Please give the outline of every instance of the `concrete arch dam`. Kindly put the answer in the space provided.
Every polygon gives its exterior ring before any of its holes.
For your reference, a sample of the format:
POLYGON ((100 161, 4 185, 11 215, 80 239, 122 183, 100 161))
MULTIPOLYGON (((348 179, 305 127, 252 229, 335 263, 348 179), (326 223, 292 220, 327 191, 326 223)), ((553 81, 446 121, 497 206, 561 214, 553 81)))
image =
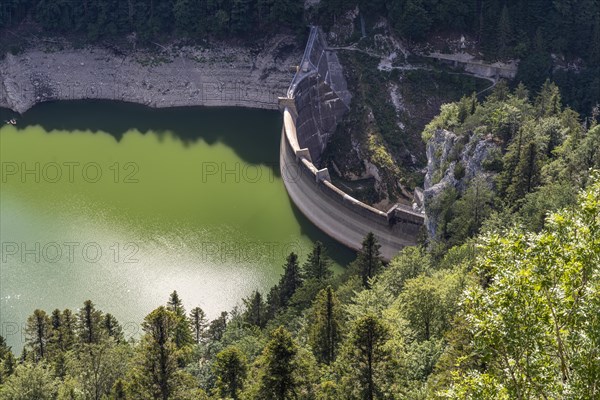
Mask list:
POLYGON ((328 168, 318 169, 313 162, 318 161, 337 125, 349 109, 351 95, 347 88, 340 63, 335 52, 328 49, 322 33, 318 27, 312 27, 302 60, 285 97, 279 98, 279 106, 283 113, 283 123, 280 153, 281 172, 287 192, 294 203, 307 218, 328 235, 352 249, 359 250, 367 232, 373 232, 381 245, 381 255, 388 261, 403 247, 416 244, 418 235, 424 222, 424 215, 398 203, 385 213, 355 199, 332 184, 328 168))

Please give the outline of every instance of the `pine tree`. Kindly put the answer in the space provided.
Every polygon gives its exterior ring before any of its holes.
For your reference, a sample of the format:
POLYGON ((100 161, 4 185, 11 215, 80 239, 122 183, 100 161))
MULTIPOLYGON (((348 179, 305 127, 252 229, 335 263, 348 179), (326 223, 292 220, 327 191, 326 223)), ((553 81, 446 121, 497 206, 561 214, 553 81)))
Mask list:
POLYGON ((62 335, 62 339, 64 350, 69 350, 74 346, 76 336, 75 331, 76 322, 72 312, 70 309, 65 309, 62 313, 61 319, 62 319, 61 325, 62 335))
POLYGON ((12 374, 14 370, 15 362, 14 357, 10 348, 6 343, 4 337, 0 336, 0 387, 8 377, 12 374))
POLYGON ((36 309, 33 314, 28 318, 25 330, 26 338, 26 345, 33 353, 33 360, 37 362, 42 360, 48 356, 48 344, 51 333, 51 321, 44 310, 36 309))
POLYGON ((52 312, 51 319, 51 336, 49 342, 50 351, 54 353, 61 352, 65 351, 65 346, 63 336, 64 331, 62 325, 62 314, 60 310, 56 309, 52 312))
POLYGON ((2 364, 0 368, 0 374, 4 376, 5 377, 9 377, 14 373, 15 369, 17 366, 17 360, 13 354, 10 350, 2 362, 2 364))
POLYGON ((244 315, 245 321, 251 325, 259 327, 263 327, 266 321, 266 306, 263 300, 261 293, 258 291, 254 291, 248 299, 244 299, 244 303, 246 308, 244 315))
POLYGON ((185 310, 182 302, 177 292, 178 291, 173 291, 171 294, 167 303, 167 308, 170 312, 171 311, 177 315, 181 315, 181 314, 185 315, 185 310))
POLYGON ((270 290, 267 296, 267 319, 272 319, 276 315, 278 311, 282 306, 280 299, 281 299, 279 285, 274 285, 270 290))
POLYGON ((122 328, 116 318, 112 314, 108 313, 104 316, 103 327, 109 337, 113 339, 118 343, 124 342, 124 337, 122 328))
POLYGON ((341 329, 342 321, 339 303, 335 293, 329 285, 327 288, 320 291, 317 295, 313 305, 312 315, 309 336, 309 342, 317 359, 322 363, 329 364, 335 360, 338 345, 341 338, 341 329))
POLYGON ((226 329, 227 324, 227 320, 228 312, 222 312, 220 316, 211 322, 208 328, 208 335, 212 340, 217 341, 221 340, 226 329))
POLYGON ((242 389, 247 375, 247 361, 245 355, 236 347, 228 347, 217 354, 213 367, 213 371, 217 379, 216 384, 217 391, 221 398, 229 398, 237 400, 242 389))
POLYGON ((344 347, 344 355, 340 357, 338 367, 346 370, 342 384, 345 392, 358 394, 358 398, 369 400, 384 398, 382 386, 387 383, 383 371, 390 359, 390 352, 384 347, 390 337, 389 329, 376 315, 368 314, 354 323, 344 347))
POLYGON ((542 117, 547 116, 558 115, 561 111, 562 108, 560 91, 558 87, 553 83, 548 80, 546 80, 542 87, 538 96, 536 97, 535 104, 536 111, 538 116, 542 117))
POLYGON ((369 279, 377 273, 382 266, 382 262, 379 251, 380 245, 372 232, 369 232, 362 243, 362 247, 357 258, 356 262, 362 279, 363 285, 366 289, 370 287, 369 279))
POLYGON ((304 276, 305 279, 315 279, 320 282, 330 278, 333 274, 331 270, 329 269, 331 261, 326 254, 326 248, 320 241, 315 242, 312 250, 303 268, 304 276))
POLYGON ((291 298, 296 291, 302 284, 302 277, 298 262, 298 258, 296 254, 292 252, 287 258, 284 268, 284 272, 279 283, 279 288, 280 304, 283 306, 287 306, 291 298))
POLYGON ((271 334, 271 339, 264 349, 260 359, 261 371, 259 383, 259 396, 263 399, 283 400, 294 399, 297 397, 298 381, 295 375, 297 367, 296 359, 298 351, 298 347, 291 335, 282 325, 271 334))
POLYGON ((172 312, 161 306, 149 314, 145 319, 142 325, 144 335, 141 342, 140 351, 141 358, 139 368, 139 377, 137 382, 143 398, 166 400, 170 399, 176 389, 178 381, 177 377, 179 352, 174 340, 175 336, 175 329, 179 318, 172 312))
POLYGON ((96 309, 92 301, 88 300, 84 302, 84 306, 79 310, 77 326, 78 336, 80 341, 85 344, 98 343, 102 335, 102 318, 103 320, 102 312, 96 309))
POLYGON ((189 345, 193 344, 194 340, 190 326, 189 320, 187 319, 186 312, 182 302, 176 290, 170 296, 170 298, 167 304, 167 309, 175 314, 178 321, 175 328, 175 342, 178 348, 182 348, 189 345))
POLYGON ((208 323, 205 312, 199 307, 195 307, 197 308, 192 309, 190 313, 190 322, 193 336, 195 340, 196 344, 199 344, 204 336, 208 323))

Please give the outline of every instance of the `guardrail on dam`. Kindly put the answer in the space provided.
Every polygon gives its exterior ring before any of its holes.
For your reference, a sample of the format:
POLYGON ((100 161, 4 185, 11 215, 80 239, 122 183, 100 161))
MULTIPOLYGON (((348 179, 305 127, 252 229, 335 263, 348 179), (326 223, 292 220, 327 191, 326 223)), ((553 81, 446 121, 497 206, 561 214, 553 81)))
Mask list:
POLYGON ((305 216, 323 231, 336 240, 358 251, 367 232, 373 232, 381 245, 381 256, 388 261, 403 247, 416 244, 416 239, 424 222, 424 215, 398 203, 385 213, 355 199, 332 184, 328 169, 318 169, 315 165, 319 160, 338 123, 349 109, 351 95, 347 88, 340 63, 335 52, 328 49, 322 33, 318 27, 312 27, 302 61, 285 97, 278 99, 283 116, 280 162, 282 175, 286 188, 292 200, 305 216))

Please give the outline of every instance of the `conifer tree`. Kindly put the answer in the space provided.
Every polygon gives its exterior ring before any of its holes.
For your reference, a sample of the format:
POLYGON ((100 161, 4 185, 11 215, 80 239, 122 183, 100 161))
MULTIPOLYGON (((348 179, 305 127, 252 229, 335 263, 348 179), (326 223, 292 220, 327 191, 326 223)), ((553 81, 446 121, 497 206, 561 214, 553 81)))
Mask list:
POLYGON ((51 352, 60 352, 65 351, 65 347, 63 335, 64 334, 64 330, 62 326, 62 320, 63 320, 61 311, 59 309, 55 309, 51 315, 51 336, 49 342, 49 347, 51 347, 51 352))
POLYGON ((170 296, 167 306, 167 310, 171 311, 177 318, 177 323, 175 327, 175 343, 179 349, 194 343, 194 339, 193 339, 189 321, 186 315, 186 311, 180 298, 176 290, 170 296))
POLYGON ((3 384, 7 377, 13 373, 14 369, 15 360, 11 350, 9 346, 7 346, 6 342, 3 336, 0 336, 0 386, 3 384))
POLYGON ((536 98, 535 102, 535 106, 538 116, 543 117, 547 116, 558 115, 562 108, 560 91, 558 87, 553 83, 548 80, 546 80, 541 89, 539 94, 536 98))
POLYGON ((193 336, 196 344, 199 344, 204 336, 208 323, 205 312, 200 307, 196 307, 190 311, 190 322, 193 336))
POLYGON ((227 320, 228 312, 222 312, 221 315, 210 323, 208 329, 208 335, 212 340, 217 341, 221 340, 226 329, 227 325, 227 320))
POLYGON ((103 327, 109 337, 113 339, 118 343, 121 343, 124 339, 123 331, 117 319, 111 314, 107 313, 104 317, 103 322, 103 327))
POLYGON ((222 398, 229 398, 235 400, 239 399, 239 395, 244 386, 244 381, 247 375, 247 361, 245 355, 236 347, 228 347, 217 354, 213 369, 215 375, 217 379, 216 384, 218 395, 222 398))
POLYGON ((260 360, 261 370, 259 385, 259 397, 265 399, 281 400, 296 399, 299 385, 296 376, 296 372, 297 366, 296 359, 298 351, 298 347, 291 335, 282 325, 271 334, 271 339, 264 349, 260 360))
POLYGON ((263 327, 267 319, 267 315, 266 306, 263 300, 261 293, 258 291, 254 291, 248 299, 244 299, 244 303, 246 308, 244 315, 245 321, 251 325, 259 327, 263 327))
POLYGON ((362 280, 364 288, 370 288, 369 279, 377 273, 382 266, 382 262, 379 250, 381 246, 379 244, 373 233, 369 232, 362 243, 362 247, 356 261, 362 280))
POLYGON ((320 241, 316 241, 311 252, 308 257, 303 269, 305 279, 314 279, 320 282, 330 278, 333 274, 330 268, 331 261, 327 255, 325 246, 320 241))
POLYGON ((177 292, 178 291, 173 291, 170 295, 169 299, 167 303, 167 308, 170 312, 171 311, 177 315, 184 314, 185 314, 185 310, 182 301, 179 296, 177 292))
POLYGON ((501 11, 500 18, 498 24, 498 55, 501 59, 505 59, 509 57, 509 47, 512 40, 512 30, 511 26, 509 13, 508 8, 505 3, 501 11))
POLYGON ((337 354, 337 349, 341 336, 341 331, 342 321, 340 307, 334 290, 329 286, 318 293, 313 305, 312 315, 309 336, 309 342, 317 359, 321 362, 328 364, 334 361, 337 354))
POLYGON ((384 398, 383 386, 389 383, 383 375, 386 365, 390 360, 390 352, 384 347, 390 336, 389 329, 378 317, 372 314, 368 314, 354 322, 344 347, 344 354, 338 361, 338 368, 344 370, 342 386, 345 395, 352 397, 369 400, 384 398))
POLYGON ((178 382, 178 366, 179 352, 174 340, 176 326, 178 322, 178 318, 176 314, 162 306, 149 314, 141 325, 144 332, 140 348, 139 375, 135 383, 137 387, 133 390, 139 393, 141 398, 168 400, 175 393, 178 382))
POLYGON ((293 252, 288 255, 284 268, 284 272, 279 283, 279 290, 280 304, 283 306, 287 306, 291 298, 296 291, 302 284, 302 277, 298 262, 298 256, 293 252))
POLYGON ((79 311, 77 324, 78 336, 80 341, 85 344, 98 343, 102 335, 103 331, 102 321, 103 319, 102 312, 96 309, 92 301, 88 300, 84 302, 84 306, 79 311))
POLYGON ((36 309, 33 314, 28 318, 25 330, 26 338, 26 346, 33 352, 33 359, 36 363, 48 356, 48 344, 51 334, 51 321, 44 310, 36 309))
POLYGON ((71 310, 70 309, 66 309, 62 311, 61 320, 62 339, 64 350, 69 350, 74 346, 76 336, 75 332, 76 328, 76 321, 71 310))

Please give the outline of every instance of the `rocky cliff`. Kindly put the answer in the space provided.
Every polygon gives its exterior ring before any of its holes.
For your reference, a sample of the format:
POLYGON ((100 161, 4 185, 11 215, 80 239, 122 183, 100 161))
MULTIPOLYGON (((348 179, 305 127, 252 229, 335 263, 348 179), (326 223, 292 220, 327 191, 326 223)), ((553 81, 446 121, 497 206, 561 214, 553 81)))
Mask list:
POLYGON ((438 234, 438 215, 435 205, 444 191, 450 188, 455 188, 459 196, 465 191, 472 180, 477 177, 487 184, 492 190, 494 172, 490 168, 491 163, 500 150, 498 145, 491 136, 481 136, 473 134, 458 135, 445 129, 437 129, 427 143, 426 149, 427 157, 427 166, 424 185, 424 202, 426 213, 426 219, 425 223, 429 238, 435 239, 438 234))
POLYGON ((217 44, 207 48, 173 45, 160 47, 159 51, 135 51, 126 53, 97 47, 89 47, 82 49, 68 48, 32 48, 19 55, 8 54, 0 63, 0 105, 21 113, 40 102, 54 100, 98 99, 119 100, 140 103, 154 107, 189 106, 197 105, 216 106, 244 106, 258 108, 277 109, 277 97, 284 95, 302 54, 293 36, 277 35, 259 47, 234 47, 223 44, 217 44))

